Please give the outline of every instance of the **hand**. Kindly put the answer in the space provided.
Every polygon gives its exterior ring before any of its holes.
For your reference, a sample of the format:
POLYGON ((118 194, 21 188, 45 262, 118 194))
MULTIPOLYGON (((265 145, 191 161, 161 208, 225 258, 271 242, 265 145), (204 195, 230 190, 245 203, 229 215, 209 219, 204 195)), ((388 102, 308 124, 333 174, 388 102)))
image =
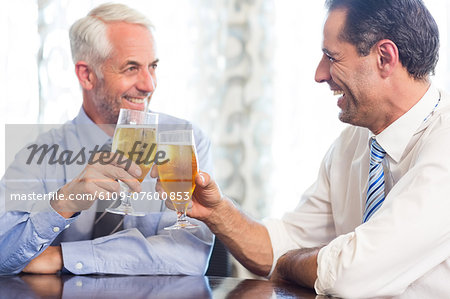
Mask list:
POLYGON ((106 198, 112 198, 111 192, 120 192, 120 186, 117 180, 121 180, 129 186, 131 191, 140 192, 141 187, 137 178, 141 175, 141 170, 135 163, 128 160, 131 164, 129 165, 123 162, 123 158, 119 155, 113 155, 110 153, 101 152, 94 155, 93 161, 97 162, 88 164, 80 174, 73 180, 65 185, 58 191, 57 200, 52 200, 51 204, 54 209, 63 216, 68 218, 78 211, 89 209, 95 200, 100 194, 106 198), (82 196, 83 200, 73 200, 73 196, 82 196), (63 200, 59 197, 62 196, 63 200))
MULTIPOLYGON (((207 219, 220 204, 222 201, 222 196, 218 186, 216 184, 210 177, 207 173, 201 171, 196 175, 195 180, 196 186, 193 193, 192 198, 192 202, 190 202, 188 207, 187 214, 189 217, 196 218, 203 221, 207 219)), ((159 180, 157 166, 155 165, 151 171, 150 176, 154 178, 158 178, 157 183, 155 187, 156 191, 162 194, 164 190, 159 180)), ((166 200, 166 205, 169 209, 175 210, 170 200, 166 200)))
POLYGON ((41 253, 41 254, 29 262, 29 264, 22 271, 26 273, 43 274, 52 274, 56 273, 62 269, 63 265, 62 251, 61 246, 50 246, 41 253))
POLYGON ((220 204, 223 202, 221 192, 218 186, 211 178, 207 173, 201 171, 196 175, 195 180, 196 186, 193 193, 192 198, 192 207, 187 211, 187 215, 190 217, 196 218, 203 221, 207 220, 216 209, 219 209, 220 204))

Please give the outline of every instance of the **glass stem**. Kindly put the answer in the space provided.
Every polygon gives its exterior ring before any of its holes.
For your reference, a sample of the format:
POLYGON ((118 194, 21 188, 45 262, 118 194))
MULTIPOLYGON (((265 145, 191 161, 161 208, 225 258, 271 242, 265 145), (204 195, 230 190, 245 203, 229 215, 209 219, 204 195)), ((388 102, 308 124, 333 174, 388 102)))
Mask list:
POLYGON ((131 207, 131 193, 129 188, 126 184, 119 180, 120 187, 121 191, 120 189, 121 194, 125 194, 123 195, 125 196, 121 197, 121 204, 122 206, 131 207))
POLYGON ((182 223, 187 221, 186 216, 187 218, 186 214, 186 210, 185 208, 184 212, 177 211, 177 221, 178 223, 182 223))
POLYGON ((125 196, 122 199, 122 205, 124 206, 131 207, 131 193, 129 192, 127 192, 125 196))

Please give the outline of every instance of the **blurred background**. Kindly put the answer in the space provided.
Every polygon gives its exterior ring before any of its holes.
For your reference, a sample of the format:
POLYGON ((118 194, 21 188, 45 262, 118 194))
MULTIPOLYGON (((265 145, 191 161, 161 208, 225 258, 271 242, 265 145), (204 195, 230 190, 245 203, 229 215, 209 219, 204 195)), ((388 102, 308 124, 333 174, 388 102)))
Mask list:
MULTIPOLYGON (((321 159, 345 125, 338 121, 336 99, 326 85, 314 83, 315 68, 321 56, 322 27, 325 16, 324 1, 260 0, 118 0, 146 14, 156 27, 156 38, 160 62, 157 70, 158 86, 150 104, 150 109, 190 120, 201 127, 210 137, 214 145, 215 176, 223 191, 235 200, 255 218, 282 216, 283 212, 294 208, 302 193, 315 179, 321 159)), ((77 114, 81 104, 81 94, 75 74, 70 52, 68 29, 74 21, 86 15, 90 9, 106 1, 82 0, 16 0, 2 2, 0 13, 0 36, 3 45, 0 49, 0 88, 2 92, 0 103, 0 156, 4 157, 5 141, 3 124, 59 124, 71 119, 77 114)), ((448 40, 450 33, 450 0, 425 0, 426 4, 438 23, 441 36, 441 53, 434 82, 446 91, 450 85, 450 70, 448 40)), ((0 158, 1 174, 7 166, 4 158, 0 158)))

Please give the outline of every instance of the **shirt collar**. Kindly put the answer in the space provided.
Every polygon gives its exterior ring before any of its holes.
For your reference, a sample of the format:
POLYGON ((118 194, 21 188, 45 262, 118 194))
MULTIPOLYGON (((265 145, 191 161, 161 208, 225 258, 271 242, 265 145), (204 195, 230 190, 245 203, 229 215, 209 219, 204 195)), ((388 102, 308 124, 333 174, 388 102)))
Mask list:
POLYGON ((112 138, 108 135, 88 117, 82 106, 79 112, 74 121, 78 137, 82 145, 92 149, 97 145, 100 147, 107 142, 111 142, 112 138))
MULTIPOLYGON (((414 134, 425 128, 423 125, 425 121, 434 110, 440 98, 440 93, 432 83, 424 96, 408 111, 398 119, 376 136, 376 140, 380 145, 393 160, 397 162, 402 158, 404 151, 414 134)), ((372 133, 370 137, 374 136, 372 133)))

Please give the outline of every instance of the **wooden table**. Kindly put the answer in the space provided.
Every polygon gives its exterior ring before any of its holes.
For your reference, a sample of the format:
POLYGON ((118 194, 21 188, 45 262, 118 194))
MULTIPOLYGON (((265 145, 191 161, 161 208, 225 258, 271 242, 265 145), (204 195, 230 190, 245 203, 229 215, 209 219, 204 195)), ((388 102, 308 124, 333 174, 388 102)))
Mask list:
POLYGON ((110 298, 123 298, 127 299, 138 298, 316 298, 315 291, 290 285, 275 284, 269 281, 263 280, 199 276, 144 276, 88 275, 84 276, 62 275, 25 275, 0 276, 0 298, 110 298))

